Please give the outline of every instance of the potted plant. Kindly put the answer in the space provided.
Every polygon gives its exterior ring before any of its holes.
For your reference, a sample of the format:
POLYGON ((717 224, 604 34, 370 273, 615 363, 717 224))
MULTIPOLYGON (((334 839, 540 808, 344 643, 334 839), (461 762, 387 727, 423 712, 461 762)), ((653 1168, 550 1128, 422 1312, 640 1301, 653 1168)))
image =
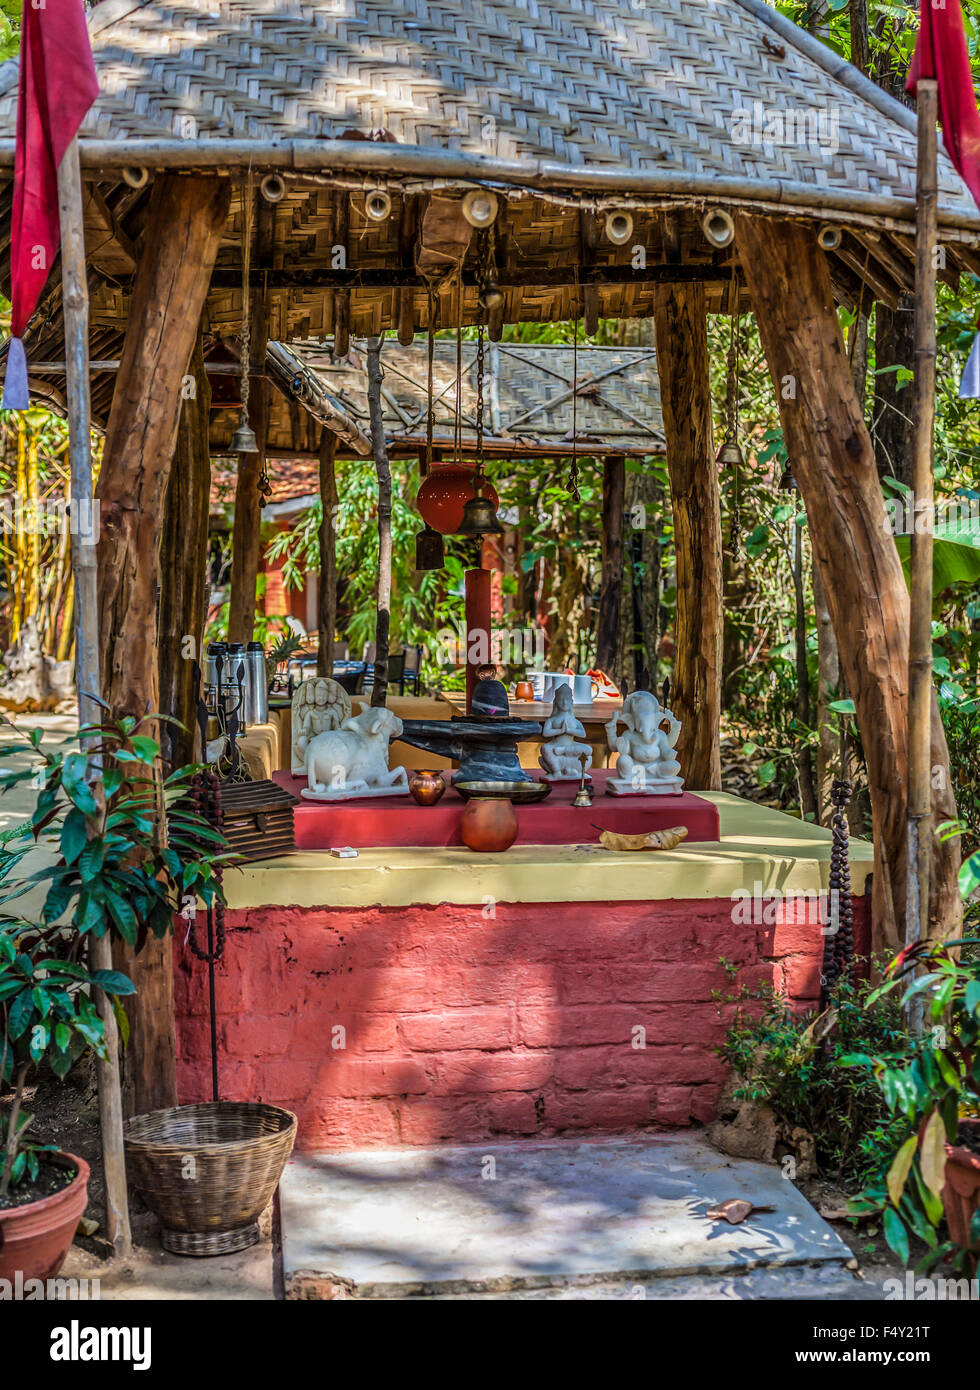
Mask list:
POLYGON ((48 1279, 57 1275, 87 1203, 88 1165, 77 1156, 28 1141, 30 1117, 23 1109, 25 1091, 32 1075, 44 1064, 61 1079, 87 1050, 104 1056, 104 1028, 89 990, 96 984, 114 997, 132 992, 132 983, 119 972, 98 971, 93 974, 63 951, 66 943, 60 930, 23 922, 0 929, 0 1077, 13 1087, 0 1164, 0 1279, 48 1279))
POLYGON ((948 1257, 958 1272, 973 1273, 980 1250, 980 1102, 980 961, 976 953, 977 941, 965 940, 941 944, 917 943, 901 952, 888 968, 885 981, 869 998, 869 1002, 892 990, 903 989, 903 1006, 914 1009, 920 1000, 925 1006, 924 1025, 918 1046, 906 1056, 853 1054, 848 1063, 871 1068, 890 1111, 905 1120, 905 1134, 883 1179, 852 1202, 854 1214, 881 1211, 888 1245, 907 1263, 910 1233, 918 1236, 929 1249, 917 1268, 925 1272, 948 1257), (940 1241, 940 1228, 945 1218, 949 1239, 940 1241))
POLYGON ((87 1201, 88 1166, 80 1159, 28 1141, 23 1099, 28 1081, 43 1065, 61 1079, 87 1050, 104 1056, 104 1029, 91 990, 97 986, 111 999, 124 1040, 129 1028, 119 1000, 134 990, 127 976, 115 971, 89 971, 87 942, 110 931, 137 948, 148 933, 163 937, 188 894, 211 901, 220 896, 220 869, 227 842, 189 807, 185 798, 194 767, 162 778, 157 742, 140 732, 143 721, 126 718, 80 731, 86 751, 43 750, 41 729, 30 732, 27 742, 0 745, 0 758, 29 753, 32 762, 0 777, 0 792, 33 779, 40 790, 26 821, 5 833, 0 850, 0 1079, 12 1088, 0 1173, 0 1276, 50 1278, 59 1269, 87 1201), (164 808, 181 802, 162 833, 164 808))

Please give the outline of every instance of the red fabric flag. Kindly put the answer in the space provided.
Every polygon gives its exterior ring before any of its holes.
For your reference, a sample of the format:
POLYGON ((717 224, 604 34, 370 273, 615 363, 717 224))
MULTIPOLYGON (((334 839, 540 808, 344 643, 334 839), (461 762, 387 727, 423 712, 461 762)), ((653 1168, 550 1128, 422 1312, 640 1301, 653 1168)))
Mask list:
POLYGON ((943 142, 952 162, 968 187, 975 201, 980 207, 980 114, 975 96, 959 0, 922 0, 919 33, 906 87, 907 91, 914 96, 919 78, 937 79, 939 117, 943 132, 943 142))
POLYGON ((21 339, 57 255, 60 239, 57 182, 57 167, 98 94, 98 86, 82 0, 25 0, 22 17, 11 243, 12 321, 2 407, 25 410, 29 404, 26 360, 21 339))

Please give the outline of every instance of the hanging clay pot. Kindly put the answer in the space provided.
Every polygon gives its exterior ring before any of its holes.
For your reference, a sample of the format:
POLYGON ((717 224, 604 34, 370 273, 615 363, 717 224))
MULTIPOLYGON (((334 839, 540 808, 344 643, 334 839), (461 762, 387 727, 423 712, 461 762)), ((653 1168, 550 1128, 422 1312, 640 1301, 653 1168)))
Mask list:
POLYGON ((444 794, 446 789, 445 782, 440 771, 419 769, 411 772, 409 776, 409 790, 416 803, 422 806, 434 806, 444 794))
POLYGON ((501 852, 507 850, 517 838, 518 826, 516 814, 510 800, 498 797, 470 797, 462 813, 460 832, 463 843, 473 850, 483 852, 501 852))

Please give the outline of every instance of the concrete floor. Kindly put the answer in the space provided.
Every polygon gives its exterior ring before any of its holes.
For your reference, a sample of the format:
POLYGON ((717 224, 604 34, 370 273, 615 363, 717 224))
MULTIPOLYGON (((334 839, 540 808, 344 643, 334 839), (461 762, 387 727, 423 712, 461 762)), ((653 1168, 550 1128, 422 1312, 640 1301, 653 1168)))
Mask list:
POLYGON ((464 1297, 501 1295, 531 1297, 874 1297, 848 1271, 852 1253, 776 1167, 723 1157, 697 1136, 686 1133, 578 1142, 561 1140, 461 1147, 293 1156, 281 1184, 283 1278, 287 1297, 464 1297), (708 1207, 731 1196, 774 1208, 735 1226, 705 1218, 708 1207))

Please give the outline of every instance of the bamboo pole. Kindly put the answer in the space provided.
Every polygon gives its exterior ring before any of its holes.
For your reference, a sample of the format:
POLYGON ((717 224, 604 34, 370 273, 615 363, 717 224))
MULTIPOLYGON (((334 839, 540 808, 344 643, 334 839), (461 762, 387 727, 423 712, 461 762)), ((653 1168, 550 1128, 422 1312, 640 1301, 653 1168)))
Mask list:
POLYGON ((929 935, 929 916, 932 826, 931 819, 932 589, 933 538, 933 443, 935 400, 936 331, 935 323, 937 216, 937 82, 928 78, 917 83, 918 122, 913 417, 915 424, 913 468, 913 522, 910 546, 910 618, 908 720, 908 883, 905 939, 906 945, 929 935))
POLYGON ((375 666, 371 706, 384 706, 387 696, 392 566, 392 482, 382 417, 382 373, 380 359, 383 335, 369 338, 367 351, 368 371, 368 394, 373 451, 378 481, 378 524, 379 544, 375 666))
MULTIPOLYGON (((76 665, 80 725, 100 722, 100 696, 96 554, 97 528, 93 515, 88 349, 88 295, 81 181, 77 140, 73 140, 58 167, 58 188, 62 249, 62 272, 68 396, 71 511, 75 526, 71 546, 75 599, 76 665), (91 534, 82 534, 82 523, 91 517, 91 534)), ((132 1248, 124 1153, 118 1029, 111 1002, 102 990, 96 990, 97 1005, 104 1028, 106 1058, 97 1060, 101 1137, 105 1174, 107 1235, 117 1256, 126 1257, 132 1248)), ((111 942, 108 933, 88 938, 92 969, 112 970, 111 942)))

